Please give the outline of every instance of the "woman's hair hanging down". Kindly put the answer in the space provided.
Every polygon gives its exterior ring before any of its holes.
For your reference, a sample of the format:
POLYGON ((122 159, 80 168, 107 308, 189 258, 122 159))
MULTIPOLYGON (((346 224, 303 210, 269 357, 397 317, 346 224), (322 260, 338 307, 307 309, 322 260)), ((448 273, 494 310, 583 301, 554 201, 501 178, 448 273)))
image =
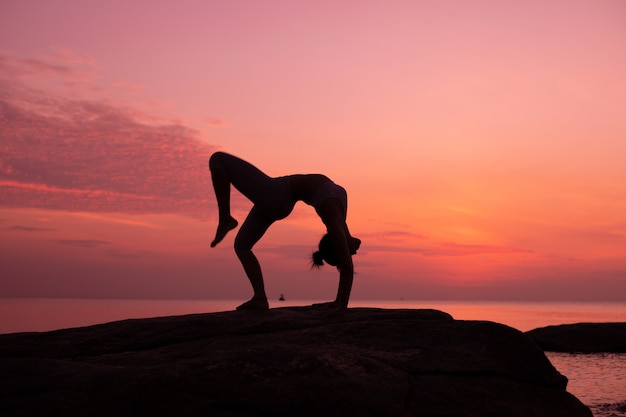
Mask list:
POLYGON ((338 262, 329 234, 325 234, 321 239, 318 246, 318 250, 312 254, 312 261, 311 268, 318 268, 323 266, 324 262, 332 266, 337 266, 338 262))
MULTIPOLYGON (((337 267, 339 263, 329 235, 325 234, 321 239, 318 246, 318 250, 312 254, 312 258, 311 269, 323 266, 324 262, 332 266, 337 267)), ((361 239, 350 237, 351 241, 349 243, 351 255, 355 255, 361 244, 361 239)))

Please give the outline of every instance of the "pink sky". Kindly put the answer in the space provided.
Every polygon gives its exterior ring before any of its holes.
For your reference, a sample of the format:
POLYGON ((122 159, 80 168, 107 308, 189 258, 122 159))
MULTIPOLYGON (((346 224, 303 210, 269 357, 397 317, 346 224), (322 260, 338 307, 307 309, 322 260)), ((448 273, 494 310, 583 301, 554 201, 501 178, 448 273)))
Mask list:
MULTIPOLYGON (((353 298, 418 299, 626 300, 626 4, 622 1, 303 1, 112 1, 103 2, 23 0, 0 3, 0 296, 247 298, 252 292, 232 249, 232 234, 216 249, 209 248, 218 218, 206 159, 218 148, 240 156, 272 175, 322 172, 349 190, 349 228, 364 241, 357 258, 353 298)), ((308 272, 309 257, 325 229, 311 208, 300 202, 290 218, 273 226, 257 247, 270 297, 330 299, 336 294, 337 271, 308 272)), ((251 205, 235 193, 235 216, 242 220, 251 205)))

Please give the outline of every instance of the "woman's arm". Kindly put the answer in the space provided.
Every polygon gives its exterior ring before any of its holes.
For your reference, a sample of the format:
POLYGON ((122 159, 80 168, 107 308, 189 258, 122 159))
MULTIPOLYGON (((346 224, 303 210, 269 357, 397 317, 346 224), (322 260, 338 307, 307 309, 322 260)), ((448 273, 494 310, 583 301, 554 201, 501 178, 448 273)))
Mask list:
POLYGON ((350 236, 343 215, 343 209, 340 202, 334 199, 330 199, 325 202, 320 211, 320 215, 327 228, 338 262, 338 267, 340 275, 337 297, 335 301, 339 309, 344 310, 347 308, 350 296, 353 281, 354 269, 349 243, 350 236))

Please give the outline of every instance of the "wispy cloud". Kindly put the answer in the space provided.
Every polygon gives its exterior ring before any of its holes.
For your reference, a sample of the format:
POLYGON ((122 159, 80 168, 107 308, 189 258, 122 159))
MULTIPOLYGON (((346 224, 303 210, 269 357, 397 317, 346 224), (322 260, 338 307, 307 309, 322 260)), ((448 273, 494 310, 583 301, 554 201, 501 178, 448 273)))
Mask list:
POLYGON ((513 247, 476 244, 462 244, 445 242, 441 243, 432 242, 429 246, 422 246, 408 245, 404 246, 388 245, 379 245, 367 246, 368 251, 377 252, 406 253, 428 257, 452 257, 482 255, 497 254, 532 253, 532 251, 513 247))
POLYGON ((126 259, 135 259, 151 257, 157 256, 154 251, 145 250, 115 249, 111 249, 107 251, 107 255, 117 258, 126 259))
POLYGON ((58 47, 53 49, 50 53, 45 56, 52 60, 68 65, 85 65, 93 68, 97 68, 98 64, 94 58, 87 54, 79 52, 69 48, 62 48, 58 47))
POLYGON ((4 230, 7 230, 11 231, 28 232, 44 232, 55 231, 58 229, 51 228, 31 227, 27 226, 15 225, 16 226, 9 227, 4 230))
POLYGON ((45 86, 49 88, 62 88, 66 94, 76 88, 87 89, 93 91, 98 88, 93 85, 100 77, 98 73, 98 66, 92 57, 67 49, 58 48, 41 58, 23 58, 4 54, 0 54, 0 75, 3 79, 26 81, 31 85, 45 86))
POLYGON ((27 207, 90 212, 152 213, 174 213, 198 217, 206 217, 209 206, 208 198, 212 196, 207 160, 215 148, 198 140, 196 131, 176 122, 155 124, 149 122, 135 109, 116 105, 107 100, 70 98, 26 85, 18 79, 37 73, 67 77, 80 76, 78 70, 68 64, 74 59, 90 67, 94 66, 89 57, 79 57, 66 53, 55 63, 0 56, 0 190, 3 195, 0 205, 6 207, 27 207))
POLYGON ((108 245, 112 243, 110 242, 101 240, 87 239, 60 239, 54 241, 57 243, 63 245, 75 247, 90 248, 99 247, 103 245, 108 245))
POLYGON ((50 62, 45 60, 29 58, 19 58, 7 55, 0 55, 0 71, 5 77, 18 78, 23 78, 35 76, 40 77, 44 75, 66 77, 78 75, 80 71, 65 64, 50 62))
POLYGON ((211 117, 210 116, 205 118, 205 124, 210 127, 217 127, 219 128, 228 127, 228 124, 219 118, 211 117))
POLYGON ((531 251, 512 247, 490 245, 476 244, 443 243, 442 243, 439 247, 426 249, 418 252, 425 256, 465 256, 476 255, 499 254, 526 253, 531 253, 531 251))
POLYGON ((402 230, 388 230, 386 231, 381 231, 374 233, 370 233, 359 235, 360 238, 370 238, 378 240, 383 240, 387 242, 405 242, 417 239, 429 239, 425 235, 402 230))
POLYGON ((97 220, 99 222, 103 223, 118 224, 134 226, 151 229, 161 229, 165 227, 157 223, 134 219, 135 218, 122 218, 107 216, 101 214, 80 212, 71 213, 72 216, 81 218, 97 220))

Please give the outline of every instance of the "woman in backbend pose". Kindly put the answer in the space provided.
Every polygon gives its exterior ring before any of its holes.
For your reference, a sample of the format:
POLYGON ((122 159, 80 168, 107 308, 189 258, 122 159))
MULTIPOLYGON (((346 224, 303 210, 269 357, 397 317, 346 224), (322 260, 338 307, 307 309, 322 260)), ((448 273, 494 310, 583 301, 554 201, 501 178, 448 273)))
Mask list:
POLYGON ((215 247, 229 231, 237 227, 238 223, 230 214, 230 188, 231 184, 254 204, 236 236, 234 244, 235 251, 254 290, 253 298, 236 309, 269 309, 260 264, 251 249, 264 234, 271 224, 288 216, 298 200, 309 205, 313 206, 327 229, 327 233, 320 242, 318 251, 313 254, 313 265, 321 266, 325 260, 328 264, 338 267, 340 278, 337 296, 334 302, 328 304, 342 310, 347 308, 353 280, 353 268, 352 255, 356 254, 361 242, 351 236, 346 223, 347 207, 347 195, 345 190, 322 174, 292 175, 272 178, 244 160, 223 152, 215 152, 208 161, 218 205, 219 219, 216 234, 210 247, 215 247))

